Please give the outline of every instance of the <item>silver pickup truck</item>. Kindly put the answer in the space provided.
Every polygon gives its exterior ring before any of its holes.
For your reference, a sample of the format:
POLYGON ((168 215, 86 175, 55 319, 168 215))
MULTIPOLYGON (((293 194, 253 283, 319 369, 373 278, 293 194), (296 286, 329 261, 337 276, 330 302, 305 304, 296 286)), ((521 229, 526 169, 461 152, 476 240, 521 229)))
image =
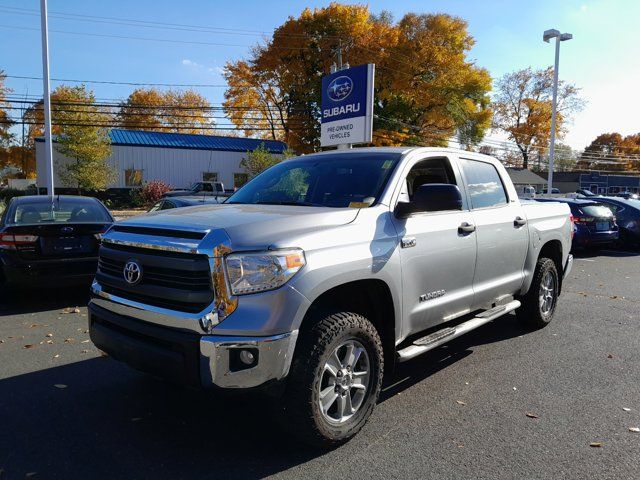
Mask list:
POLYGON ((263 172, 220 205, 197 206, 154 213, 114 224, 103 239, 89 309, 90 337, 98 348, 135 368, 198 388, 260 390, 275 398, 286 427, 309 443, 327 445, 342 443, 357 433, 374 410, 384 375, 390 375, 396 363, 407 361, 512 311, 531 327, 543 327, 552 320, 563 282, 573 264, 570 249, 573 225, 566 203, 521 203, 504 167, 493 158, 469 152, 436 148, 364 148, 320 153, 289 159, 263 172))

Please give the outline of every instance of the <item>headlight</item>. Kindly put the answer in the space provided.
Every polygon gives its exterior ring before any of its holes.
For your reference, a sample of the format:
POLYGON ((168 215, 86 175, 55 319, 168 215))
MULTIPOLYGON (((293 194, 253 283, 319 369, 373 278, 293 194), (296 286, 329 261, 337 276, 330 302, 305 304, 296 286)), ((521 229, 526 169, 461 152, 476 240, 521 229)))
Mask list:
POLYGON ((293 249, 269 252, 229 254, 225 259, 227 273, 231 289, 232 295, 241 295, 265 291, 279 288, 291 279, 306 263, 303 250, 298 249, 293 249))

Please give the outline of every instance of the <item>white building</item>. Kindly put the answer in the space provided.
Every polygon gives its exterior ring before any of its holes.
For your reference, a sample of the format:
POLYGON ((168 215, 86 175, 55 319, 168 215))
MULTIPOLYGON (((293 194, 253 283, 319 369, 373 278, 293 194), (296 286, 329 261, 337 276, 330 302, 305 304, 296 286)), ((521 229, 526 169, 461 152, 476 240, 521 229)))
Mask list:
MULTIPOLYGON (((114 129, 109 132, 111 140, 112 153, 107 160, 118 171, 118 179, 108 188, 130 188, 139 186, 144 182, 159 180, 166 182, 174 188, 185 188, 197 181, 221 181, 228 190, 243 185, 247 180, 247 175, 240 163, 247 153, 263 144, 267 150, 274 154, 282 154, 286 148, 285 143, 278 141, 218 136, 123 130, 114 129)), ((44 151, 44 141, 40 137, 36 141, 37 187, 46 187, 48 177, 44 151)), ((54 186, 67 187, 61 183, 57 173, 61 165, 72 160, 56 152, 54 140, 54 186)))

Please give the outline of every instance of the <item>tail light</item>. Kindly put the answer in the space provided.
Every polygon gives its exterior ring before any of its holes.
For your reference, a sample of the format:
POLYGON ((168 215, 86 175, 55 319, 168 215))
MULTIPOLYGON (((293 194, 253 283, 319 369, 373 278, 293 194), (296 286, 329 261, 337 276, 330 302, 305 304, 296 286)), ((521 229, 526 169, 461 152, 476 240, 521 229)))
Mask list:
POLYGON ((574 219, 574 223, 579 224, 585 224, 594 222, 596 220, 592 217, 575 217, 574 219))
POLYGON ((575 233, 575 219, 573 215, 571 214, 570 213, 569 218, 571 224, 570 235, 572 241, 575 233))
POLYGON ((32 235, 22 235, 4 234, 0 234, 0 249, 11 250, 16 250, 18 246, 28 245, 32 245, 38 240, 38 236, 32 235))

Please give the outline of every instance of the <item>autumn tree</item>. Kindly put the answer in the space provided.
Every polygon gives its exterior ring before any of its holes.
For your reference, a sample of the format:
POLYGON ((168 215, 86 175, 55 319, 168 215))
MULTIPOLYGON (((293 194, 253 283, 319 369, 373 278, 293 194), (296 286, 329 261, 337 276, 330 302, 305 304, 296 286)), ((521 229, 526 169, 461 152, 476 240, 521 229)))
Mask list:
POLYGON ((6 76, 2 70, 0 70, 0 148, 6 148, 9 146, 12 136, 10 132, 10 128, 13 123, 10 117, 8 107, 10 106, 7 101, 6 95, 12 91, 7 87, 5 85, 6 76))
MULTIPOLYGON (((506 74, 496 83, 496 95, 492 105, 494 113, 493 120, 493 127, 505 132, 516 145, 522 156, 522 163, 524 168, 528 168, 532 154, 548 149, 551 130, 553 74, 553 68, 537 70, 528 68, 506 74)), ((558 87, 556 125, 556 134, 558 138, 562 138, 565 132, 565 124, 572 114, 581 109, 584 103, 578 95, 579 89, 575 86, 560 80, 558 87)))
POLYGON ((282 140, 300 153, 319 149, 319 126, 322 76, 329 73, 331 64, 335 62, 337 49, 341 48, 344 60, 352 65, 376 63, 374 143, 378 145, 412 142, 427 144, 441 144, 456 133, 466 142, 474 142, 480 139, 490 124, 489 98, 487 94, 491 87, 491 80, 487 71, 474 65, 466 56, 474 43, 463 20, 444 14, 425 15, 407 14, 398 23, 388 14, 372 15, 367 6, 332 3, 328 7, 305 10, 296 18, 291 17, 279 27, 265 45, 254 47, 250 59, 227 63, 224 75, 229 86, 225 93, 224 111, 235 125, 249 135, 282 140))
POLYGON ((94 190, 104 189, 115 180, 117 175, 114 168, 107 163, 106 159, 111 153, 110 141, 107 128, 109 120, 108 114, 95 104, 95 97, 92 91, 88 91, 85 85, 71 87, 62 86, 57 89, 68 101, 58 104, 52 121, 59 129, 59 134, 57 139, 56 150, 74 161, 57 164, 58 174, 63 182, 69 186, 74 186, 79 189, 94 190))
POLYGON ((600 134, 589 144, 580 157, 578 163, 578 167, 582 169, 598 169, 616 171, 636 171, 640 170, 640 133, 623 137, 620 133, 614 132, 600 134))
POLYGON ((193 90, 180 91, 172 90, 162 92, 154 88, 148 89, 140 88, 133 91, 125 101, 120 104, 116 117, 119 127, 130 129, 152 131, 157 130, 181 133, 202 134, 204 130, 215 128, 210 114, 211 108, 210 104, 206 98, 193 90))

